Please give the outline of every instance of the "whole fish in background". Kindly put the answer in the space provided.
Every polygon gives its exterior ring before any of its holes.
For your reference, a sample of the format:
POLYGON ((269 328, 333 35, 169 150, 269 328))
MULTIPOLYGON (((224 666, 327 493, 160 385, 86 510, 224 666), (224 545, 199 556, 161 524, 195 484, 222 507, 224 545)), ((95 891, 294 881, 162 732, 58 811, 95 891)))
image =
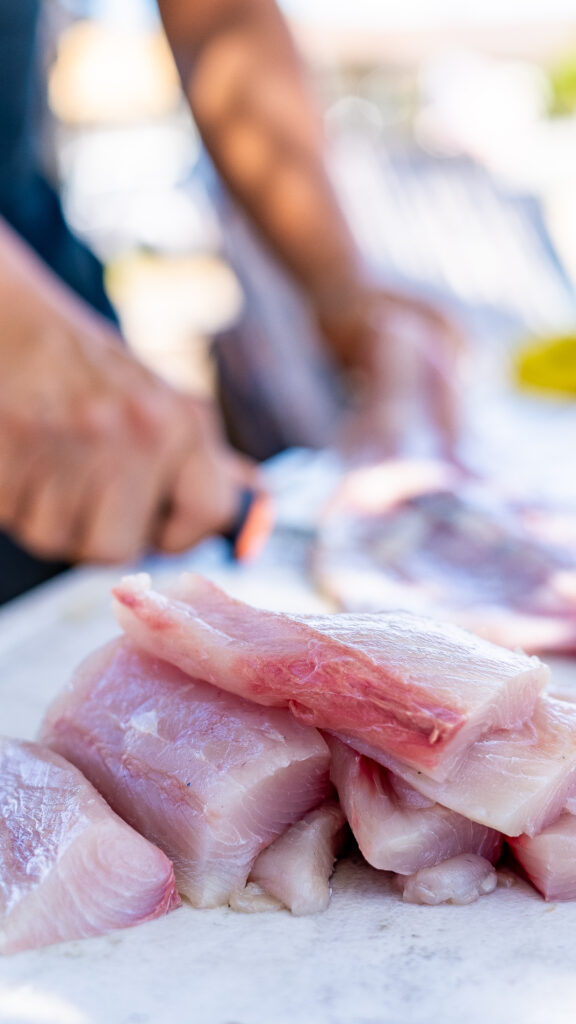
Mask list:
POLYGON ((459 624, 494 642, 529 652, 576 651, 576 512, 510 500, 487 481, 471 479, 445 463, 422 460, 390 460, 379 465, 351 472, 342 482, 323 517, 311 566, 315 585, 343 611, 368 612, 401 608, 459 624))

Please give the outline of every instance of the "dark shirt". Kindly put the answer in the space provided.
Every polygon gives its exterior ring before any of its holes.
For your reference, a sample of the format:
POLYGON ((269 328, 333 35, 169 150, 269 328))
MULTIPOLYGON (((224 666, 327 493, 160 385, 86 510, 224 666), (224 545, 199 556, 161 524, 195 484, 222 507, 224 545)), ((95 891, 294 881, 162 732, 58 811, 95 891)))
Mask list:
MULTIPOLYGON (((0 0, 0 214, 61 278, 80 296, 103 315, 116 322, 115 314, 104 291, 102 268, 95 256, 70 231, 65 221, 58 196, 44 173, 40 151, 41 121, 45 91, 42 69, 42 57, 38 46, 41 15, 41 0, 0 0)), ((0 603, 7 601, 65 568, 62 563, 37 559, 19 547, 7 536, 0 533, 0 603)))
POLYGON ((59 198, 43 172, 40 145, 45 88, 42 72, 42 58, 38 45, 41 8, 40 0, 3 0, 0 4, 0 214, 36 251, 64 281, 89 303, 112 320, 116 319, 103 287, 102 268, 98 260, 70 231, 64 219, 59 198))

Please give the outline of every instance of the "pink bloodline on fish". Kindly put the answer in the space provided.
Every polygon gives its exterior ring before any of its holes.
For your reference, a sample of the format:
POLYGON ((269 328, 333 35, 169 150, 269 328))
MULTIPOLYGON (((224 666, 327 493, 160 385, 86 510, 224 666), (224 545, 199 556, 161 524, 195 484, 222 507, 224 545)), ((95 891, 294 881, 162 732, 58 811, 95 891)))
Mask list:
POLYGON ((184 575, 169 593, 154 592, 147 576, 127 578, 114 589, 117 619, 136 645, 196 676, 260 704, 286 706, 306 724, 354 736, 441 780, 449 776, 466 748, 489 729, 516 726, 529 717, 549 672, 537 659, 507 651, 450 625, 406 613, 369 615, 297 616, 261 611, 234 600, 200 576, 184 575))

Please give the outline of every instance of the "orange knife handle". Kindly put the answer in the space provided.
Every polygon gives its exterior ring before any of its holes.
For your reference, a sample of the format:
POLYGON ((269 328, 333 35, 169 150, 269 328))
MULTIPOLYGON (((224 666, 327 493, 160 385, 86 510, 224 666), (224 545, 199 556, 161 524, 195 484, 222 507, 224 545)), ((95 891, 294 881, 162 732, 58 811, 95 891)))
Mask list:
POLYGON ((238 561, 248 561, 257 557, 265 545, 273 529, 274 523, 274 511, 272 497, 264 492, 256 492, 247 488, 242 493, 240 500, 237 516, 233 524, 224 534, 225 539, 230 543, 233 555, 238 561))

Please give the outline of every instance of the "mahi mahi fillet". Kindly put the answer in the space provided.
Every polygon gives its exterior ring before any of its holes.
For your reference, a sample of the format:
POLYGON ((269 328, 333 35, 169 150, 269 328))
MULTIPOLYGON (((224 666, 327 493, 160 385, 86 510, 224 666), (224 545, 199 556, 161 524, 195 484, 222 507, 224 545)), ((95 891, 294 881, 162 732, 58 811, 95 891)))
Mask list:
POLYGON ((293 825, 257 858, 249 879, 267 893, 276 898, 296 916, 313 914, 327 909, 330 898, 330 879, 337 856, 343 845, 346 829, 346 820, 342 810, 336 801, 330 800, 293 825))
POLYGON ((287 707, 304 723, 360 739, 441 781, 449 775, 468 746, 489 730, 516 726, 530 717, 538 697, 547 683, 548 671, 538 659, 505 650, 453 626, 406 613, 317 616, 284 615, 258 610, 231 598, 201 576, 184 574, 168 594, 155 591, 146 575, 125 578, 114 590, 117 619, 134 644, 191 674, 262 705, 287 707))
POLYGON ((362 853, 369 864, 379 869, 409 875, 465 853, 473 853, 495 862, 501 853, 502 840, 498 832, 479 824, 424 797, 411 787, 404 784, 384 768, 333 737, 327 737, 332 754, 331 777, 338 792, 340 802, 362 853))
POLYGON ((405 902, 427 905, 438 905, 442 903, 452 903, 458 905, 466 905, 476 901, 479 897, 493 892, 497 886, 497 874, 491 862, 475 854, 468 853, 457 856, 434 866, 422 869, 406 879, 402 879, 403 898, 405 902))
POLYGON ((576 899, 576 817, 565 810, 558 819, 533 838, 525 835, 509 840, 509 844, 517 860, 534 886, 539 890, 546 900, 559 901, 576 899))
POLYGON ((538 701, 532 718, 517 729, 496 731, 481 738, 466 753, 454 778, 439 783, 422 773, 409 768, 397 758, 382 757, 387 766, 423 795, 473 820, 495 829, 508 836, 535 835, 557 818, 576 787, 576 705, 549 697, 543 697, 538 701))
POLYGON ((329 751, 319 732, 296 721, 285 708, 262 708, 184 674, 175 667, 134 649, 128 641, 114 641, 84 660, 69 686, 47 712, 41 734, 44 741, 79 767, 120 815, 168 854, 174 865, 178 888, 195 906, 206 907, 225 904, 232 893, 244 885, 256 856, 290 825, 324 800, 328 788, 329 751))
POLYGON ((55 753, 36 744, 0 738, 0 952, 11 953, 58 942, 102 934, 157 918, 180 905, 171 863, 163 853, 121 820, 77 769, 55 753))

